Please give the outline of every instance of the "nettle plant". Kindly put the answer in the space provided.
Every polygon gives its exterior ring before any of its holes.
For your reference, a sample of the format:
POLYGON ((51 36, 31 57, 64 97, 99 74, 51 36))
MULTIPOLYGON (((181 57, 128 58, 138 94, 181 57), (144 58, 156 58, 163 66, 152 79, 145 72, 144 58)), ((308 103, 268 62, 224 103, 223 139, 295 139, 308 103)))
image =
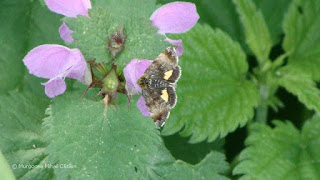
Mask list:
MULTIPOLYGON (((44 44, 33 48, 22 60, 29 73, 38 77, 49 79, 43 84, 45 93, 50 99, 42 96, 43 92, 37 81, 27 73, 23 81, 26 85, 0 97, 0 148, 0 168, 4 178, 14 178, 5 162, 3 155, 11 166, 15 177, 19 179, 196 179, 227 179, 233 177, 244 179, 319 179, 320 159, 320 118, 317 114, 320 110, 320 92, 316 84, 320 78, 320 19, 318 15, 320 8, 320 0, 292 0, 282 22, 284 37, 282 45, 284 52, 277 57, 271 57, 271 50, 279 41, 274 35, 263 14, 252 0, 234 0, 233 2, 243 26, 246 44, 240 44, 219 28, 214 29, 205 23, 197 23, 199 17, 195 4, 187 2, 173 2, 158 6, 156 0, 70 0, 45 0, 42 4, 52 11, 63 15, 59 33, 65 44, 44 44), (179 64, 182 70, 182 75, 176 86, 178 101, 164 127, 157 127, 148 113, 140 96, 141 90, 137 84, 138 80, 156 57, 169 46, 174 46, 180 58, 179 64), (291 93, 313 113, 313 117, 305 121, 301 129, 296 128, 292 122, 275 120, 272 125, 268 124, 268 111, 271 107, 275 111, 284 106, 277 93, 280 88, 284 88, 291 93), (246 148, 229 164, 225 159, 223 144, 224 138, 236 129, 247 126, 248 136, 245 142, 246 148), (178 137, 164 143, 165 137, 179 132, 182 137, 188 137, 188 143, 178 137), (211 149, 205 156, 199 155, 207 145, 211 149), (187 143, 192 144, 197 150, 190 153, 184 147, 192 147, 187 143), (248 56, 255 61, 249 68, 248 56), (19 109, 18 113, 11 109, 19 109)), ((35 13, 30 16, 41 18, 42 10, 35 9, 35 13)), ((42 25, 53 23, 42 18, 42 25)), ((29 44, 40 44, 31 38, 29 44)), ((38 35, 33 29, 34 37, 38 35)))

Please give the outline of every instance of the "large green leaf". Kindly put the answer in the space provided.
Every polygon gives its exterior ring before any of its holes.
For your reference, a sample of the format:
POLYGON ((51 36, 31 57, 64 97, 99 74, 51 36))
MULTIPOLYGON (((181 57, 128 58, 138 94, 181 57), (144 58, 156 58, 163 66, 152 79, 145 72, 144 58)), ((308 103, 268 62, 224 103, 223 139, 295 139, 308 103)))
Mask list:
POLYGON ((246 57, 239 44, 235 42, 226 34, 219 30, 214 30, 210 27, 206 25, 197 25, 193 29, 184 35, 178 35, 174 37, 184 39, 183 43, 185 50, 184 54, 179 62, 182 69, 182 75, 176 88, 178 97, 177 105, 171 112, 170 117, 163 130, 164 135, 172 134, 178 131, 183 127, 182 135, 187 136, 192 135, 190 142, 199 142, 207 138, 209 142, 213 141, 219 135, 222 137, 234 130, 239 126, 243 126, 253 115, 253 110, 258 100, 258 94, 256 86, 251 82, 245 79, 248 68, 246 57))
POLYGON ((232 1, 234 2, 240 15, 242 23, 244 26, 246 38, 246 41, 250 48, 257 57, 258 61, 262 63, 268 60, 269 54, 272 46, 272 42, 268 28, 261 11, 258 11, 255 5, 252 0, 236 0, 232 1))
POLYGON ((2 84, 0 88, 0 93, 9 91, 24 83, 25 70, 22 59, 30 49, 37 45, 47 43, 57 43, 61 42, 58 31, 58 28, 60 24, 59 17, 62 17, 48 11, 47 7, 40 6, 39 0, 32 1, 18 0, 16 1, 4 0, 0 2, 0 22, 4 23, 0 26, 0 32, 1 36, 0 41, 0 83, 2 84))
POLYGON ((320 0, 294 0, 291 4, 288 12, 285 17, 283 26, 285 33, 285 38, 283 44, 283 46, 286 52, 289 53, 289 64, 293 65, 302 70, 302 73, 311 74, 314 79, 320 79, 320 35, 319 31, 320 27, 320 19, 319 15, 320 9, 320 0))
POLYGON ((67 168, 55 169, 58 179, 70 177, 72 179, 121 179, 152 178, 156 179, 165 178, 174 168, 178 168, 175 173, 181 176, 186 173, 194 174, 199 179, 201 174, 207 178, 214 176, 224 178, 220 174, 227 170, 227 165, 222 154, 217 152, 213 153, 203 160, 200 164, 193 166, 180 161, 175 161, 166 148, 160 136, 159 130, 156 127, 151 118, 142 116, 136 105, 136 101, 134 100, 129 112, 127 102, 123 100, 124 96, 119 96, 118 107, 109 105, 106 110, 103 103, 80 99, 77 93, 67 93, 67 94, 54 99, 52 105, 47 111, 49 116, 45 120, 44 126, 47 139, 50 144, 45 151, 49 154, 49 158, 51 162, 58 162, 58 164, 71 164, 74 168, 65 169, 67 168), (203 170, 211 168, 210 174, 204 174, 203 170), (214 157, 216 157, 214 161, 210 161, 214 157))
POLYGON ((1 150, 12 167, 17 166, 13 170, 16 177, 20 179, 30 179, 51 177, 53 172, 52 169, 38 169, 40 168, 28 169, 18 164, 27 166, 45 164, 46 162, 46 155, 44 151, 46 144, 43 139, 43 134, 41 128, 42 119, 44 116, 44 111, 48 104, 47 100, 42 99, 35 95, 28 93, 20 93, 16 91, 12 91, 9 95, 0 95, 0 146, 1 150))
POLYGON ((151 15, 152 11, 156 9, 155 0, 113 0, 111 1, 95 1, 93 8, 89 12, 90 18, 85 17, 69 18, 66 21, 69 27, 76 32, 72 33, 74 40, 73 45, 81 50, 87 60, 96 59, 97 62, 111 62, 112 59, 107 45, 112 34, 122 26, 124 27, 126 36, 125 48, 116 58, 115 63, 121 66, 124 66, 134 58, 141 59, 154 59, 170 44, 163 40, 166 38, 162 35, 157 34, 157 29, 151 26, 151 22, 149 19, 151 15))
POLYGON ((273 129, 266 125, 260 124, 256 124, 252 127, 251 134, 246 141, 247 148, 240 154, 240 163, 234 170, 234 174, 244 174, 240 179, 268 180, 279 179, 320 179, 319 169, 320 171, 320 120, 319 116, 316 116, 305 123, 300 133, 290 122, 285 122, 287 123, 276 121, 275 123, 276 127, 273 129))

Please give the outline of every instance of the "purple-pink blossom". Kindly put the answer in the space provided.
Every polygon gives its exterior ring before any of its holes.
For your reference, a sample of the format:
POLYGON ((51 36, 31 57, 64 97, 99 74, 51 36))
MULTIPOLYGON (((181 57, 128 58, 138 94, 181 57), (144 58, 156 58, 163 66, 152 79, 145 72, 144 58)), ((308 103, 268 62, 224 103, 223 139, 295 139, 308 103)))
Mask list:
MULTIPOLYGON (((45 86, 45 92, 48 97, 52 98, 65 92, 66 88, 65 78, 72 78, 77 80, 85 84, 90 84, 92 80, 91 75, 89 71, 85 60, 79 49, 70 49, 66 47, 59 45, 42 45, 35 48, 28 53, 23 60, 30 73, 38 77, 50 79, 46 82, 41 84, 45 86)), ((76 18, 78 15, 89 16, 87 10, 91 8, 91 4, 90 0, 45 0, 46 4, 51 11, 64 15, 64 16, 76 18)), ((60 37, 68 43, 72 43, 73 41, 71 34, 73 31, 63 22, 59 29, 60 37)))
POLYGON ((71 35, 73 31, 64 23, 59 27, 59 32, 61 39, 62 39, 68 43, 72 43, 74 40, 72 36, 71 35))
POLYGON ((200 17, 199 16, 197 12, 195 4, 186 2, 174 2, 163 5, 154 12, 150 18, 152 22, 152 26, 154 26, 158 28, 158 33, 163 35, 167 38, 165 40, 171 43, 172 44, 177 46, 177 52, 178 56, 182 56, 183 52, 182 40, 175 40, 169 39, 166 35, 166 33, 172 33, 177 34, 186 32, 192 28, 197 22, 200 17))
POLYGON ((186 32, 187 31, 193 27, 196 23, 198 21, 199 17, 198 13, 197 13, 195 4, 186 2, 173 2, 164 5, 159 8, 154 12, 150 18, 152 22, 152 26, 154 26, 158 28, 158 33, 161 34, 169 33, 173 33, 177 34, 186 32))
MULTIPOLYGON (((123 70, 126 81, 126 88, 129 95, 132 95, 137 94, 142 91, 138 84, 137 83, 138 79, 142 76, 147 69, 152 63, 152 61, 148 60, 141 60, 133 59, 123 70)), ((144 98, 141 96, 137 102, 137 105, 139 109, 144 116, 150 116, 148 109, 145 102, 144 98)))
POLYGON ((75 79, 85 84, 90 84, 92 79, 90 74, 85 72, 88 71, 86 62, 79 49, 70 49, 66 47, 59 45, 52 45, 48 44, 39 46, 33 49, 24 57, 23 61, 30 73, 38 77, 49 79, 46 83, 42 83, 45 87, 45 92, 48 97, 52 98, 63 93, 66 89, 66 85, 65 80, 66 77, 70 78, 75 79))
POLYGON ((88 9, 91 9, 91 4, 90 0, 45 0, 46 5, 47 5, 50 10, 56 13, 61 14, 68 17, 76 17, 77 15, 81 15, 88 16, 88 9))
MULTIPOLYGON (((79 15, 81 15, 89 17, 88 12, 88 10, 92 8, 90 0, 45 0, 46 5, 47 5, 50 10, 56 13, 61 14, 67 17, 72 17, 76 18, 79 15)), ((63 22, 59 29, 60 37, 65 41, 72 44, 73 40, 71 34, 73 31, 63 22)))
MULTIPOLYGON (((165 40, 178 47, 176 49, 178 56, 181 56, 183 52, 182 40, 173 40, 166 37, 166 33, 183 33, 189 30, 198 22, 199 16, 196 10, 196 6, 192 3, 182 2, 172 2, 162 6, 154 12, 150 18, 152 25, 158 28, 158 33, 164 35, 165 40)), ((134 94, 138 94, 138 92, 141 92, 141 89, 137 83, 137 80, 143 75, 146 70, 151 64, 152 61, 146 60, 141 60, 133 59, 124 69, 124 74, 126 81, 126 88, 130 95, 134 94)), ((141 96, 137 102, 137 106, 141 112, 145 116, 151 116, 146 105, 144 98, 141 96)))
POLYGON ((137 94, 139 93, 137 92, 141 92, 141 89, 137 83, 136 83, 139 78, 143 75, 146 70, 152 63, 152 61, 148 60, 141 60, 133 59, 123 70, 126 81, 127 90, 130 95, 137 94))

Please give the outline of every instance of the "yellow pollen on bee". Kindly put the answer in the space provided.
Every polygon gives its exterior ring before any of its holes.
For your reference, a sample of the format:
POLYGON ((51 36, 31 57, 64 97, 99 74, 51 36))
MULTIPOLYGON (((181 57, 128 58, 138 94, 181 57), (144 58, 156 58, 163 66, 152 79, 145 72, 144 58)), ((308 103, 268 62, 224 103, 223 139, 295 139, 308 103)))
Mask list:
POLYGON ((167 89, 166 89, 162 90, 161 94, 162 92, 161 98, 166 102, 168 102, 168 99, 169 97, 167 89))
POLYGON ((173 72, 173 70, 170 70, 164 73, 165 74, 164 79, 167 80, 172 76, 173 72))

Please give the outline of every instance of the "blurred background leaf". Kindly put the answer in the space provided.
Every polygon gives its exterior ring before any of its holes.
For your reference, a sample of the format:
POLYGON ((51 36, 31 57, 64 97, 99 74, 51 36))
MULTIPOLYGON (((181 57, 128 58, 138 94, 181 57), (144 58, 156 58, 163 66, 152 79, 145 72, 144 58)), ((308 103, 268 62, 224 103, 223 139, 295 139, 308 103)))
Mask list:
MULTIPOLYGON (((32 165, 36 165, 45 164, 47 155, 44 152, 45 148, 47 145, 43 138, 43 133, 41 129, 42 120, 44 117, 44 113, 48 104, 47 100, 30 93, 20 93, 16 91, 12 91, 7 95, 0 95, 0 147, 2 152, 8 161, 10 166, 13 164, 32 165)), ((44 169, 38 168, 31 169, 25 168, 15 168, 13 171, 17 179, 25 179, 48 178, 53 176, 53 169, 48 168, 44 169)))
POLYGON ((33 85, 41 82, 35 78, 31 78, 27 77, 24 79, 29 74, 25 68, 22 61, 23 57, 27 54, 27 52, 36 46, 41 44, 58 43, 62 43, 58 31, 60 24, 60 16, 49 11, 46 6, 42 6, 38 0, 31 1, 19 0, 12 1, 10 0, 2 0, 0 3, 0 22, 4 22, 5 25, 0 26, 0 32, 1 36, 0 41, 0 83, 2 84, 0 88, 0 93, 4 93, 16 88, 29 85, 22 85, 26 81, 33 85))

